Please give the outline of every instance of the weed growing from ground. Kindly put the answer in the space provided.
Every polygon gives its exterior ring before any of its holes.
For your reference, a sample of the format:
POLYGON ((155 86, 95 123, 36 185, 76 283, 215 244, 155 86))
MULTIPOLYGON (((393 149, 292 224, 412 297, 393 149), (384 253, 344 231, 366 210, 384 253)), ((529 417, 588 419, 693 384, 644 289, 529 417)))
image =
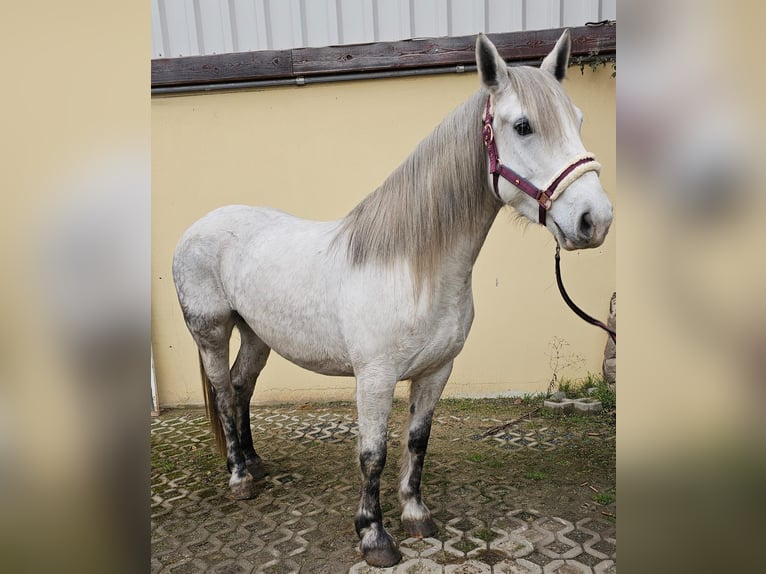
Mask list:
POLYGON ((580 356, 574 353, 566 353, 565 350, 570 344, 562 338, 554 337, 549 344, 550 352, 548 355, 549 359, 549 365, 552 371, 551 377, 546 394, 546 396, 550 396, 554 388, 560 384, 560 372, 565 369, 576 365, 584 363, 585 360, 580 356))
POLYGON ((601 374, 588 373, 584 378, 573 381, 566 379, 559 381, 558 390, 565 393, 568 398, 579 398, 589 396, 600 401, 605 411, 613 411, 616 407, 616 393, 604 379, 601 374))
POLYGON ((615 496, 609 493, 598 493, 593 497, 595 502, 601 505, 606 506, 612 503, 616 500, 615 496))

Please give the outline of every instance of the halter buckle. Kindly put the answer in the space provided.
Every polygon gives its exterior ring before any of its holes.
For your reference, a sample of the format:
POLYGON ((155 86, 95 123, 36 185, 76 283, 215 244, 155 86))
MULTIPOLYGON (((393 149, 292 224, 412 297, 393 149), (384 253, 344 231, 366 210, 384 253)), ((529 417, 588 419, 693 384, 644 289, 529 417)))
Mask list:
POLYGON ((483 137, 485 146, 489 146, 489 145, 494 139, 494 134, 492 126, 490 123, 485 123, 483 130, 483 137))

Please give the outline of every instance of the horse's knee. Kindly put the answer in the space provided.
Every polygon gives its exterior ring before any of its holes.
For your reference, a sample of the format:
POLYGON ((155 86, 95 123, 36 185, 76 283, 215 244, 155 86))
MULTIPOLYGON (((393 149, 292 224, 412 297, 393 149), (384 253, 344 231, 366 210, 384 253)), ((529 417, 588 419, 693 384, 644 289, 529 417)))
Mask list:
POLYGON ((365 479, 375 476, 379 476, 382 472, 385 466, 387 454, 385 444, 380 447, 373 449, 365 449, 359 453, 359 459, 360 469, 364 479, 365 479))

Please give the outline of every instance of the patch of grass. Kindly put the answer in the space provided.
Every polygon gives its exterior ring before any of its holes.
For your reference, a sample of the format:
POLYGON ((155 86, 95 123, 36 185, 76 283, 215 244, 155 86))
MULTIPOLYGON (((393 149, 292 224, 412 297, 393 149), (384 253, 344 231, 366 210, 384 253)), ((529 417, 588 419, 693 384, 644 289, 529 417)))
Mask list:
POLYGON ((464 538, 457 542, 453 544, 453 547, 459 551, 467 553, 474 549, 478 547, 476 544, 464 538))
POLYGON ((496 538, 498 535, 489 528, 481 528, 475 531, 474 536, 479 539, 484 540, 486 543, 496 538))
POLYGON ((546 392, 538 392, 536 393, 525 393, 520 397, 521 403, 525 405, 534 406, 541 405, 546 396, 546 392))
POLYGON ((520 397, 509 397, 485 399, 459 398, 448 397, 440 400, 436 408, 438 413, 441 404, 445 410, 460 414, 476 414, 478 409, 482 416, 487 417, 501 415, 505 415, 515 406, 520 397))
POLYGON ((533 471, 526 474, 526 478, 537 481, 543 480, 546 478, 546 474, 540 471, 533 471))
POLYGON ((225 462, 222 456, 218 452, 208 448, 204 447, 192 451, 190 459, 195 469, 204 472, 211 471, 209 472, 220 471, 223 467, 225 470, 225 462))
POLYGON ((475 462, 483 462, 486 460, 486 456, 484 454, 476 452, 472 452, 474 453, 469 453, 466 457, 468 461, 475 462))
POLYGON ((613 494, 606 492, 604 493, 598 493, 593 497, 594 501, 601 505, 606 506, 614 502, 616 498, 613 494))
POLYGON ((176 466, 174 462, 168 459, 163 458, 156 460, 152 461, 152 466, 163 473, 168 473, 176 470, 176 466))

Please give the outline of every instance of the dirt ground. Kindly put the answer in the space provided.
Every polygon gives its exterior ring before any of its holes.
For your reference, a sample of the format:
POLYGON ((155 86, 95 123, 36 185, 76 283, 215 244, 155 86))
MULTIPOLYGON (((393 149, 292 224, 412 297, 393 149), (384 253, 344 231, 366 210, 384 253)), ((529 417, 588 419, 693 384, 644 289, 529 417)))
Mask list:
MULTIPOLYGON (((438 404, 424 471, 423 495, 440 529, 434 540, 408 541, 400 523, 397 495, 398 461, 407 405, 396 401, 389 429, 389 456, 381 487, 381 503, 386 527, 406 551, 404 560, 428 558, 428 564, 452 572, 455 565, 477 564, 499 572, 535 572, 545 567, 561 572, 612 571, 616 551, 615 422, 613 415, 568 415, 534 412, 537 404, 515 399, 443 400, 438 404), (510 550, 499 541, 509 533, 524 534, 530 542, 529 551, 510 550)), ((152 422, 152 572, 346 572, 360 561, 353 521, 358 500, 359 480, 355 451, 355 407, 350 403, 252 407, 252 423, 255 446, 270 471, 255 500, 237 501, 228 499, 225 463, 214 453, 202 409, 169 410, 152 422)))

